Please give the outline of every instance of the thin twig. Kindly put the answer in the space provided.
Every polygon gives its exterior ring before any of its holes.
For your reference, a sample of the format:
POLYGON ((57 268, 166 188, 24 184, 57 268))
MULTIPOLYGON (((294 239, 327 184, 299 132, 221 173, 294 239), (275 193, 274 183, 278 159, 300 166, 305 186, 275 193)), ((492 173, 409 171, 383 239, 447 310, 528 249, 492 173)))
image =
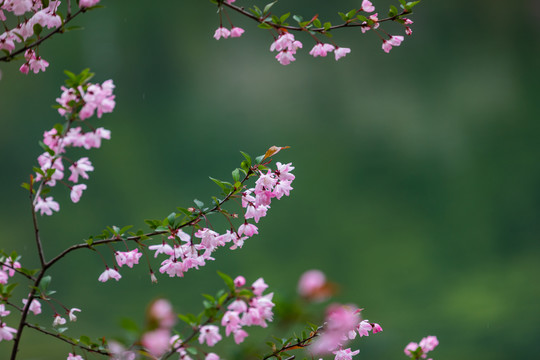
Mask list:
POLYGON ((92 352, 97 353, 103 355, 110 356, 111 354, 107 351, 97 349, 93 349, 70 340, 64 337, 60 334, 56 334, 43 329, 37 326, 27 323, 25 323, 25 325, 31 328, 41 332, 48 335, 52 336, 58 339, 80 348, 89 352, 92 352))

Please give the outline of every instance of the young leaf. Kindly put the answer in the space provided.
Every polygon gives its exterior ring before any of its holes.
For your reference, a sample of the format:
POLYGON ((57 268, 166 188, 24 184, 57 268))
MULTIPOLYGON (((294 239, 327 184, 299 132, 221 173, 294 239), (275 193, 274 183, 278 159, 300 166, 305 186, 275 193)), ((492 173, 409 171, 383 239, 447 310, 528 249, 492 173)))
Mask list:
POLYGON ((229 289, 234 292, 235 288, 234 282, 232 278, 229 276, 219 271, 217 271, 218 275, 222 278, 229 289))

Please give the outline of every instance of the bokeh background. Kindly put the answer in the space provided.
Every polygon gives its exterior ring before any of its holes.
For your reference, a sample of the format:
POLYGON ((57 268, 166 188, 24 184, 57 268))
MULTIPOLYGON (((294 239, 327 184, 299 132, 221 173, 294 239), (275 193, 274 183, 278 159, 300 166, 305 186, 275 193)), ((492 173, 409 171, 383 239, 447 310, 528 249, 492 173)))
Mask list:
MULTIPOLYGON (((362 359, 405 359, 402 347, 427 335, 437 335, 441 344, 432 357, 436 359, 532 359, 538 355, 540 332, 540 221, 540 122, 540 2, 531 0, 509 3, 493 1, 426 1, 417 7, 413 35, 388 55, 381 50, 378 37, 351 29, 334 33, 336 43, 353 51, 338 63, 332 57, 312 59, 307 53, 315 43, 305 35, 296 36, 305 44, 295 63, 282 67, 268 50, 272 38, 249 21, 231 13, 234 24, 247 29, 242 38, 216 41, 211 37, 219 23, 214 5, 207 1, 190 0, 140 4, 103 0, 106 9, 92 12, 75 21, 86 29, 55 37, 41 48, 41 55, 52 63, 44 74, 24 76, 17 72, 20 63, 1 64, 0 99, 1 205, 0 209, 1 249, 20 251, 27 266, 37 266, 27 194, 18 185, 26 181, 40 151, 37 143, 45 130, 62 120, 51 106, 60 93, 64 68, 77 72, 88 66, 96 73, 95 81, 115 80, 118 107, 95 124, 112 130, 112 140, 88 154, 95 167, 80 204, 71 204, 66 189, 53 190, 63 210, 57 215, 39 219, 48 258, 108 226, 132 224, 145 230, 144 219, 165 217, 178 206, 190 207, 192 199, 208 200, 219 191, 207 176, 226 179, 242 159, 238 150, 260 155, 271 145, 291 145, 276 160, 294 163, 296 179, 291 197, 274 203, 268 217, 260 222, 260 234, 238 251, 220 250, 213 263, 178 280, 161 277, 159 285, 150 285, 145 266, 124 271, 121 282, 97 283, 104 265, 97 254, 86 250, 62 261, 53 272, 53 286, 66 306, 83 308, 78 321, 70 327, 70 335, 109 336, 122 333, 118 323, 125 316, 142 325, 145 305, 156 296, 168 296, 178 312, 198 311, 202 293, 213 293, 223 285, 215 271, 245 275, 250 282, 261 276, 282 298, 293 297, 299 275, 307 269, 319 268, 341 287, 335 301, 355 303, 364 308, 367 319, 381 323, 385 333, 360 340, 362 359)), ((338 22, 337 12, 357 7, 361 1, 344 0, 337 2, 293 0, 279 2, 274 8, 277 13, 291 12, 338 22)), ((26 329, 20 359, 63 359, 72 348, 26 329)), ((373 3, 383 15, 391 2, 380 0, 373 3)), ((7 358, 10 343, 0 342, 0 358, 7 358)), ((389 25, 384 28, 392 34, 402 34, 403 28, 389 25)), ((53 320, 49 309, 45 311, 43 324, 53 320)), ((19 285, 18 295, 26 294, 26 284, 19 285)))

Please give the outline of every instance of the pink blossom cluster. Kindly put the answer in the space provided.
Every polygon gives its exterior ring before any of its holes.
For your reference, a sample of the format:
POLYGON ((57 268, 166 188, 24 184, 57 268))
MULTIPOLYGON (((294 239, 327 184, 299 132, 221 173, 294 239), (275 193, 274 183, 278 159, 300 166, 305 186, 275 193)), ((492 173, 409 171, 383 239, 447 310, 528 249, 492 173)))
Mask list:
POLYGON ((226 28, 222 26, 220 26, 215 32, 213 37, 217 40, 221 38, 228 38, 229 36, 232 38, 237 38, 241 36, 244 32, 244 29, 243 29, 239 27, 232 26, 231 31, 226 28))
POLYGON ((400 46, 401 42, 405 39, 404 38, 403 36, 390 36, 390 38, 389 40, 385 40, 383 39, 382 49, 387 53, 389 53, 393 46, 400 46))
POLYGON ((345 348, 349 341, 355 339, 357 335, 361 337, 365 336, 369 336, 369 332, 377 333, 382 331, 382 327, 376 323, 371 323, 367 320, 361 320, 360 313, 363 309, 359 309, 352 305, 347 305, 333 304, 328 307, 323 331, 321 335, 316 339, 311 348, 311 353, 321 355, 332 353, 335 355, 335 360, 350 360, 355 355, 359 353, 359 350, 353 351, 349 348, 345 348))
POLYGON ((251 289, 255 296, 248 301, 240 297, 229 305, 221 321, 221 325, 225 328, 226 337, 232 334, 236 344, 242 343, 248 334, 242 327, 254 326, 267 327, 266 321, 272 321, 273 317, 273 313, 272 309, 275 305, 272 301, 273 293, 262 295, 268 286, 261 277, 252 284, 251 289))
MULTIPOLYGON (((242 207, 246 208, 244 216, 244 223, 239 226, 237 230, 227 230, 222 234, 208 228, 200 228, 192 235, 197 241, 181 229, 172 229, 168 239, 173 241, 172 245, 163 239, 161 244, 151 245, 147 248, 153 251, 156 259, 161 253, 169 257, 160 263, 159 272, 174 277, 183 277, 185 272, 193 268, 198 269, 209 261, 215 260, 211 254, 219 248, 230 244, 230 250, 241 248, 246 240, 259 232, 257 226, 247 221, 252 218, 257 224, 266 214, 273 198, 280 199, 284 196, 289 196, 292 189, 291 184, 295 177, 291 172, 294 168, 291 163, 285 165, 277 161, 275 170, 268 169, 267 173, 258 172, 259 177, 254 188, 248 189, 242 193, 242 207)), ((137 264, 142 254, 136 249, 126 252, 115 252, 116 261, 119 267, 126 265, 131 268, 137 264)), ((99 281, 104 282, 110 279, 120 280, 121 276, 116 267, 112 269, 107 266, 105 271, 99 277, 99 281)), ((152 273, 152 281, 156 280, 152 273)))
POLYGON ((270 51, 278 51, 278 53, 275 57, 281 65, 287 65, 296 60, 294 56, 296 54, 296 50, 303 47, 302 42, 295 40, 294 35, 285 31, 284 33, 280 34, 278 38, 272 43, 270 47, 270 51))
MULTIPOLYGON (((45 176, 38 172, 33 180, 38 181, 44 181, 43 185, 54 187, 60 180, 71 189, 70 195, 72 202, 77 203, 80 199, 83 192, 88 186, 79 182, 79 177, 85 179, 89 178, 88 172, 94 171, 94 167, 88 157, 83 157, 75 161, 67 160, 72 163, 69 167, 70 175, 68 180, 74 184, 69 185, 63 181, 64 175, 63 153, 70 147, 76 147, 88 149, 100 148, 102 139, 110 139, 110 131, 102 127, 84 132, 80 126, 72 128, 73 116, 70 120, 68 130, 64 133, 58 133, 57 127, 43 133, 43 142, 49 149, 38 157, 39 168, 45 174, 51 169, 55 171, 51 174, 45 176)), ((96 112, 99 118, 104 113, 110 113, 114 109, 115 103, 113 93, 114 85, 111 79, 101 84, 88 84, 86 91, 81 86, 77 89, 62 87, 63 93, 57 101, 61 106, 58 110, 60 114, 67 117, 77 112, 80 120, 85 120, 96 112)), ((52 215, 54 211, 59 211, 60 205, 51 197, 42 198, 38 192, 34 203, 35 211, 41 214, 52 215)))
MULTIPOLYGON (((439 342, 436 336, 428 336, 423 338, 419 343, 411 342, 405 347, 404 351, 406 355, 412 358, 413 356, 412 352, 417 352, 420 348, 421 352, 421 358, 427 358, 427 353, 434 350, 439 344, 439 342)), ((427 360, 432 360, 431 358, 427 360)))
MULTIPOLYGON (((9 279, 15 275, 15 269, 21 268, 21 264, 17 261, 13 262, 11 258, 1 258, 0 263, 2 266, 0 270, 0 284, 4 285, 8 284, 9 279)), ((0 342, 3 340, 9 341, 13 339, 13 334, 17 333, 17 330, 8 326, 4 321, 4 317, 8 316, 11 312, 5 308, 5 304, 0 303, 0 342)))
MULTIPOLYGON (((4 25, 11 22, 11 17, 17 18, 17 25, 11 29, 5 27, 5 31, 0 35, 0 50, 5 50, 10 54, 16 49, 16 43, 24 43, 34 35, 34 27, 37 25, 44 29, 57 29, 63 25, 62 19, 58 13, 58 8, 62 2, 55 0, 48 1, 48 6, 44 6, 42 0, 6 0, 1 2, 0 9, 0 21, 4 22, 4 25)), ((29 48, 25 53, 26 62, 19 68, 22 73, 27 74, 31 70, 35 73, 41 71, 45 71, 49 64, 46 60, 42 59, 33 49, 29 48)), ((81 0, 78 5, 82 8, 89 7, 97 4, 100 0, 81 0)))
POLYGON ((325 43, 317 43, 312 49, 312 50, 308 53, 314 57, 315 57, 319 56, 324 57, 330 52, 334 51, 334 53, 336 61, 343 57, 347 54, 351 52, 350 48, 337 47, 331 44, 325 43))
MULTIPOLYGON (((291 163, 285 164, 278 162, 276 164, 276 170, 273 171, 269 169, 266 174, 260 172, 255 187, 247 190, 242 194, 242 207, 246 208, 245 219, 253 219, 257 224, 260 218, 265 216, 270 206, 272 199, 275 198, 279 200, 283 196, 289 196, 292 189, 291 184, 295 177, 291 172, 294 168, 291 163)), ((244 234, 249 235, 244 229, 244 234)))

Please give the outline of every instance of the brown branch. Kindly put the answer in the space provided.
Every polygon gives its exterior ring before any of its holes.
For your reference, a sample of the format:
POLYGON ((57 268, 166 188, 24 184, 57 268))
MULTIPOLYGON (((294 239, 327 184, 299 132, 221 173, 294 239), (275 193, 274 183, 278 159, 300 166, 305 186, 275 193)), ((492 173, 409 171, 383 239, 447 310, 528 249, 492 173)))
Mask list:
POLYGON ((0 61, 8 62, 12 60, 16 56, 24 52, 29 49, 39 46, 43 42, 55 34, 59 33, 63 33, 65 30, 64 26, 77 16, 87 10, 86 8, 80 8, 76 13, 71 16, 68 15, 62 25, 54 30, 50 33, 43 37, 39 39, 35 42, 29 45, 27 45, 20 49, 8 55, 0 57, 0 61))
MULTIPOLYGON (((316 27, 309 28, 297 26, 281 25, 275 24, 274 22, 266 20, 269 14, 263 18, 260 18, 251 13, 246 11, 244 7, 240 7, 226 2, 222 2, 221 5, 230 8, 235 11, 259 23, 264 23, 271 26, 275 29, 286 29, 290 31, 306 31, 306 30, 320 33, 324 33, 333 30, 341 28, 350 27, 366 26, 365 24, 349 22, 345 22, 341 24, 335 25, 327 29, 321 28, 314 28, 316 27)), ((378 23, 393 21, 397 19, 406 14, 411 14, 411 11, 403 10, 401 13, 394 16, 378 20, 378 23)))
MULTIPOLYGON (((283 346, 278 350, 276 350, 271 354, 263 358, 263 360, 265 360, 269 359, 273 357, 277 357, 277 355, 288 350, 292 350, 309 346, 312 339, 313 339, 319 335, 319 331, 322 330, 323 326, 319 326, 315 331, 313 331, 309 337, 305 339, 301 340, 294 344, 289 344, 289 343, 283 346)), ((294 359, 294 356, 287 358, 286 360, 290 359, 294 359)))
MULTIPOLYGON (((154 232, 147 233, 143 235, 127 237, 125 239, 114 236, 108 239, 99 240, 95 241, 90 245, 86 243, 74 245, 66 249, 49 261, 44 264, 44 269, 48 268, 65 256, 69 253, 73 251, 85 248, 91 249, 94 246, 96 246, 124 241, 139 241, 144 237, 153 237, 159 235, 167 234, 169 231, 152 231, 154 232)), ((199 222, 201 218, 210 213, 218 211, 223 204, 231 198, 237 189, 235 188, 222 200, 211 209, 204 211, 200 211, 196 218, 178 227, 178 229, 194 225, 199 222)), ((241 182, 242 185, 254 172, 254 170, 250 169, 247 174, 241 182)))
POLYGON ((43 251, 42 243, 40 238, 38 224, 37 225, 37 220, 33 198, 32 187, 30 187, 30 192, 29 196, 31 205, 31 209, 33 222, 34 232, 35 236, 36 244, 41 265, 42 268, 44 268, 45 264, 44 249, 43 251))
POLYGON ((37 326, 27 323, 24 324, 29 327, 45 334, 48 335, 52 336, 58 339, 80 348, 89 352, 91 352, 103 355, 110 356, 111 354, 107 351, 100 350, 98 349, 94 349, 80 344, 68 339, 60 334, 56 334, 43 329, 37 326))

